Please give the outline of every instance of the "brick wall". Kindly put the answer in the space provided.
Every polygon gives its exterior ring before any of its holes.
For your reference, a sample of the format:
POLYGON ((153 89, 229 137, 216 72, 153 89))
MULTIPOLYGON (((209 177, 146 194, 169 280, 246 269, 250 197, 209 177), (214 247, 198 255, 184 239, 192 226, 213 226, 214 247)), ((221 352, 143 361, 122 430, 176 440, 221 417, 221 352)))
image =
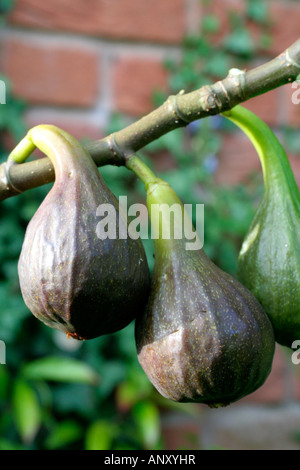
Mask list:
MULTIPOLYGON (((52 123, 64 128, 78 138, 103 136, 114 111, 120 111, 135 119, 154 108, 151 101, 152 91, 166 87, 167 75, 162 62, 169 57, 179 58, 181 40, 185 34, 197 28, 203 12, 197 0, 52 0, 45 2, 34 0, 17 0, 15 9, 10 17, 9 24, 0 31, 1 49, 1 71, 10 77, 15 94, 27 100, 29 106, 25 116, 29 127, 42 123, 52 123)), ((300 367, 292 364, 289 352, 277 347, 273 370, 265 385, 257 392, 224 410, 211 410, 200 405, 194 418, 181 412, 162 415, 166 448, 209 448, 215 445, 232 449, 263 448, 300 448, 300 441, 295 439, 293 433, 300 430, 300 367)), ((256 154, 246 138, 239 133, 225 137, 225 144, 218 156, 219 162, 216 178, 218 182, 231 184, 243 180, 254 169, 260 168, 256 154)), ((298 127, 300 123, 299 107, 292 104, 291 95, 294 90, 288 85, 249 101, 245 104, 272 126, 279 136, 282 125, 298 127)), ((278 54, 299 37, 300 4, 296 1, 271 0, 273 45, 257 60, 264 60, 278 54)), ((220 16, 223 33, 228 27, 225 12, 227 7, 242 12, 244 2, 237 0, 214 0, 212 9, 220 16)), ((300 182, 300 155, 290 155, 296 177, 300 182)), ((251 25, 253 35, 258 34, 255 25, 251 25)))

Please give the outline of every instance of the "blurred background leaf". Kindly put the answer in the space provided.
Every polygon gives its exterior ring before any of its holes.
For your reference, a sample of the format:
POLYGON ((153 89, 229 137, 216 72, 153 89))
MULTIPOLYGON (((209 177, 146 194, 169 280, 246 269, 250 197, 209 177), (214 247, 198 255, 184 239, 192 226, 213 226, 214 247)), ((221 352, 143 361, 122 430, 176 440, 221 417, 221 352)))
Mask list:
POLYGON ((159 448, 161 434, 160 433, 160 416, 157 407, 149 400, 145 400, 139 402, 135 404, 132 411, 135 422, 143 440, 145 449, 149 449, 158 450, 159 448))
POLYGON ((41 425, 42 419, 42 412, 35 392, 31 386, 24 381, 17 379, 14 384, 13 397, 13 413, 17 428, 22 440, 26 444, 30 444, 35 437, 41 425))
POLYGON ((111 450, 113 441, 115 434, 115 426, 111 422, 100 420, 92 423, 89 427, 86 434, 85 441, 85 450, 111 450))
POLYGON ((53 450, 65 448, 78 441, 83 437, 83 431, 79 423, 75 420, 65 420, 57 424, 47 437, 45 441, 45 449, 53 450))
POLYGON ((99 374, 84 362, 71 358, 65 358, 61 356, 53 357, 48 356, 28 363, 21 369, 22 376, 28 380, 42 380, 51 381, 68 382, 83 383, 93 385, 97 384, 99 380, 99 374))

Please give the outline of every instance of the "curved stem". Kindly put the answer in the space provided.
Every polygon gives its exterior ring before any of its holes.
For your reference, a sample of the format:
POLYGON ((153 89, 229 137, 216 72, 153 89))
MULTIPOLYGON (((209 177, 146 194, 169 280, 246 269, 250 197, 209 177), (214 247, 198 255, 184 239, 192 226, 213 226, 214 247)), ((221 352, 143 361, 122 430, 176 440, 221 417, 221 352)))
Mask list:
POLYGON ((271 193, 279 183, 282 187, 287 185, 294 196, 300 197, 299 190, 295 178, 285 151, 281 144, 269 126, 253 113, 247 109, 241 106, 237 106, 231 110, 222 114, 236 125, 248 136, 255 148, 260 159, 263 171, 265 190, 271 193))
POLYGON ((42 151, 51 161, 55 169, 56 182, 62 177, 63 180, 66 173, 72 175, 77 168, 78 175, 84 169, 88 167, 96 167, 87 151, 81 145, 78 141, 65 131, 53 125, 39 125, 29 130, 27 134, 11 153, 8 158, 8 162, 23 163, 31 154, 37 148, 42 151))
POLYGON ((135 173, 138 178, 144 183, 146 190, 149 185, 149 184, 157 182, 158 178, 155 174, 138 156, 134 154, 127 159, 126 163, 126 167, 135 173))
POLYGON ((28 133, 19 143, 10 154, 8 158, 8 160, 20 164, 26 161, 27 159, 32 153, 36 148, 36 146, 32 140, 30 134, 28 133))

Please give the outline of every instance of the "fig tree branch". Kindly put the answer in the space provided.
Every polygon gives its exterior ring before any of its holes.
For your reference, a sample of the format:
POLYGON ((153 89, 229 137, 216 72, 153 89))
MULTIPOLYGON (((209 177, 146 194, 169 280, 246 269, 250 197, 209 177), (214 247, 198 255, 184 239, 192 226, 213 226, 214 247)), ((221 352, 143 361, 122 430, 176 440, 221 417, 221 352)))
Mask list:
MULTIPOLYGON (((222 113, 247 100, 294 81, 300 76, 300 38, 295 43, 277 57, 257 67, 247 71, 235 69, 230 70, 227 77, 222 80, 189 93, 182 91, 176 96, 172 95, 157 109, 121 130, 102 139, 86 144, 85 147, 92 157, 97 166, 112 165, 121 166, 126 164, 126 160, 129 156, 165 134, 177 128, 186 126, 193 121, 209 116, 222 113)), ((48 158, 42 158, 33 161, 9 166, 5 163, 0 166, 0 201, 19 194, 29 189, 54 181, 55 176, 53 166, 48 158)))

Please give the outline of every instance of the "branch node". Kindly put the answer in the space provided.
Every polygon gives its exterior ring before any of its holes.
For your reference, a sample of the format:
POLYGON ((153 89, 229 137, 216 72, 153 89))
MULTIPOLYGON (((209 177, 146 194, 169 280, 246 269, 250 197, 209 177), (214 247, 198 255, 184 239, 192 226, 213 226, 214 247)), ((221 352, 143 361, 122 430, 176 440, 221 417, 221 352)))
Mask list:
POLYGON ((2 181, 3 181, 7 189, 7 191, 13 191, 19 194, 23 193, 23 191, 17 188, 13 183, 11 179, 10 172, 11 167, 16 165, 17 163, 12 160, 9 160, 2 164, 2 165, 4 172, 4 177, 2 181))
POLYGON ((209 104, 209 108, 212 109, 217 108, 217 113, 221 112, 224 106, 224 104, 220 96, 222 93, 225 97, 226 101, 230 104, 230 98, 228 93, 222 81, 218 81, 213 85, 208 85, 207 88, 209 90, 209 94, 207 100, 209 104), (221 94, 219 89, 217 88, 221 89, 221 94))
POLYGON ((215 83, 216 84, 203 86, 201 90, 202 92, 200 101, 202 109, 208 114, 217 114, 221 113, 225 109, 231 109, 231 99, 229 94, 222 80, 215 83))
POLYGON ((173 95, 169 96, 168 100, 168 104, 171 109, 171 111, 175 116, 175 123, 177 123, 180 121, 184 122, 184 123, 189 125, 190 121, 184 114, 180 109, 179 105, 178 104, 178 97, 183 95, 185 93, 182 89, 178 94, 179 95, 173 95))
POLYGON ((117 157, 124 165, 124 161, 126 160, 126 154, 118 144, 115 137, 115 134, 110 134, 107 138, 107 142, 110 150, 116 158, 117 157))
POLYGON ((233 68, 229 70, 228 77, 234 81, 236 81, 236 85, 237 89, 240 93, 239 96, 243 102, 246 98, 246 92, 245 94, 246 88, 246 74, 244 70, 241 70, 237 68, 233 68))
POLYGON ((286 49, 285 54, 286 60, 289 66, 292 66, 298 68, 300 71, 300 64, 298 63, 291 57, 289 49, 286 49))

